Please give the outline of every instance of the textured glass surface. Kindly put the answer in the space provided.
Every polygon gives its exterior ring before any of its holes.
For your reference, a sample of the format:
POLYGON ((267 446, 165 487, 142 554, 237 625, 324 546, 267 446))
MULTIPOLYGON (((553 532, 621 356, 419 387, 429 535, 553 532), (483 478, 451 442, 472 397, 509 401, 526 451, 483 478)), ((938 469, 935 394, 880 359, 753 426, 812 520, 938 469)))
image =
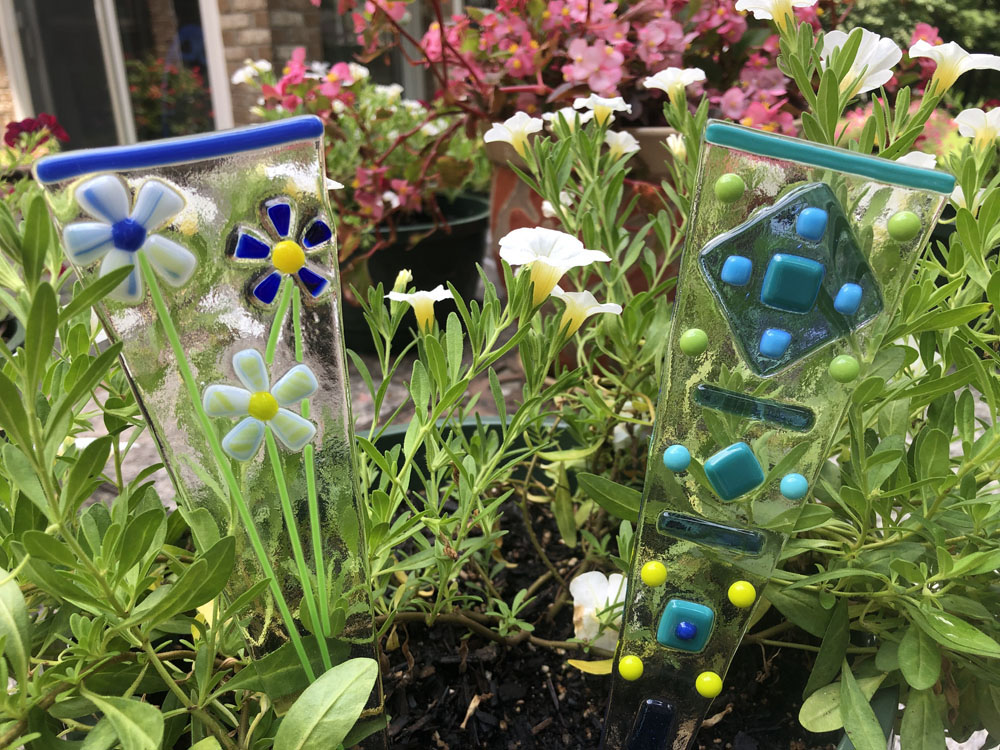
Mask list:
MULTIPOLYGON (((353 435, 339 313, 339 293, 320 130, 305 138, 303 128, 259 129, 270 137, 257 140, 253 129, 105 152, 79 152, 75 161, 53 161, 38 170, 41 178, 87 168, 98 171, 48 182, 47 197, 70 257, 86 284, 118 267, 131 264, 134 270, 98 312, 111 337, 122 342, 124 364, 178 494, 182 511, 211 517, 221 534, 235 534, 238 546, 237 563, 227 593, 233 597, 273 573, 275 585, 255 602, 245 635, 253 653, 259 656, 291 641, 302 662, 310 662, 316 674, 349 655, 375 657, 370 589, 364 555, 364 529, 352 459, 353 435), (256 290, 269 279, 276 287, 268 299, 256 290), (115 172, 115 163, 143 166, 115 172)), ((381 710, 381 685, 371 697, 370 714, 381 710)), ((382 734, 369 739, 365 747, 385 747, 382 734)))
MULTIPOLYGON (((704 145, 664 367, 622 627, 612 678, 612 694, 602 747, 688 749, 711 702, 694 690, 697 676, 710 670, 723 678, 801 506, 810 497, 791 499, 778 491, 782 477, 799 473, 811 488, 854 387, 879 366, 874 347, 888 328, 890 316, 948 194, 919 188, 953 183, 947 176, 925 170, 882 170, 887 161, 812 147, 793 140, 713 122, 709 127, 730 145, 704 145), (673 598, 704 605, 716 613, 711 635, 700 654, 662 645, 655 638, 666 605, 673 598), (715 492, 705 472, 705 460, 738 443, 746 443, 764 472, 764 482, 728 503, 715 492), (762 297, 765 275, 776 254, 791 255, 824 265, 817 292, 781 299, 782 291, 762 297), (673 726, 655 742, 629 742, 650 700, 673 707, 673 726), (778 361, 759 357, 762 334, 770 328, 791 334, 787 351, 778 361), (922 231, 903 242, 890 237, 887 220, 905 210, 917 216, 922 231), (847 282, 863 287, 859 309, 851 317, 833 307, 838 294, 847 282), (831 361, 844 354, 860 362, 860 377, 845 384, 828 373, 831 361), (746 189, 730 203, 717 198, 715 186, 721 176, 738 174, 746 189), (752 583, 758 594, 753 606, 737 606, 726 594, 736 580, 752 583), (691 463, 679 472, 664 466, 663 451, 678 444, 690 451, 691 463), (667 566, 666 582, 655 587, 642 583, 638 571, 651 560, 667 566), (617 673, 617 659, 637 655, 645 667, 639 680, 627 681, 617 673), (707 350, 685 355, 678 341, 693 328, 707 334, 707 350), (908 179, 916 188, 879 182, 873 173, 908 179), (722 279, 727 258, 737 256, 750 260, 749 279, 746 262, 734 260, 722 279), (791 153, 819 166, 781 159, 791 153), (827 220, 815 212, 798 219, 806 208, 823 209, 827 220), (838 163, 855 173, 834 171, 838 163)), ((816 281, 815 267, 806 262, 804 279, 816 281)))

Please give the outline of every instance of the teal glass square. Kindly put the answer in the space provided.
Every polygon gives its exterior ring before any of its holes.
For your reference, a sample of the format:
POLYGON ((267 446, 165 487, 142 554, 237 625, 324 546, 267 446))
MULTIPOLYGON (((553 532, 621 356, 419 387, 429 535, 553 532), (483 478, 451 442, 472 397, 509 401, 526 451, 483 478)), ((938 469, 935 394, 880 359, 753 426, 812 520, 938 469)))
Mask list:
POLYGON ((671 599, 666 605, 658 626, 656 638, 661 645, 671 648, 693 652, 701 652, 710 638, 714 622, 714 612, 710 607, 681 599, 671 599), (681 633, 694 633, 693 637, 683 638, 678 635, 678 626, 682 626, 681 633))
POLYGON ((762 468, 754 453, 746 443, 738 442, 720 451, 704 461, 704 471, 714 489, 723 500, 731 501, 749 492, 764 482, 764 474, 762 468))
POLYGON ((799 256, 781 253, 772 256, 766 271, 761 291, 761 301, 767 306, 788 312, 799 313, 806 313, 811 310, 817 299, 825 273, 825 267, 820 262, 799 256))

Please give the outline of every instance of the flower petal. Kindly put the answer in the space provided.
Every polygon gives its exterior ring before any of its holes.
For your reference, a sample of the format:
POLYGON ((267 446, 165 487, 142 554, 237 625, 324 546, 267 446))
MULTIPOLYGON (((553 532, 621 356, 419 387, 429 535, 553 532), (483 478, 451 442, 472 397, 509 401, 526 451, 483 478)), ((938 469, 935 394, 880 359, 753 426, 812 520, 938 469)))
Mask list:
POLYGON ((191 277, 197 265, 197 259, 191 251, 179 244, 160 235, 152 235, 147 238, 142 250, 159 276, 169 285, 175 287, 183 286, 191 277))
POLYGON ((257 237, 241 231, 238 236, 234 252, 234 256, 238 259, 249 260, 263 260, 269 258, 271 251, 271 247, 257 237))
POLYGON ((298 278, 309 293, 314 298, 320 296, 325 290, 329 283, 325 278, 306 267, 302 267, 297 273, 298 278))
POLYGON ((608 598, 608 577, 601 571, 590 571, 576 577, 570 581, 570 592, 573 598, 575 606, 590 608, 603 609, 606 605, 608 598))
POLYGON ((329 225, 323 219, 317 218, 304 230, 302 237, 304 247, 308 250, 312 249, 329 241, 332 237, 332 231, 329 225))
POLYGON ((121 179, 112 175, 101 175, 83 183, 76 188, 75 197, 81 208, 92 217, 112 223, 128 218, 130 199, 127 188, 121 179))
POLYGON ((211 417, 232 417, 247 416, 249 407, 251 393, 245 389, 234 386, 218 384, 213 384, 206 389, 203 398, 203 406, 206 413, 211 417))
POLYGON ((289 202, 282 200, 268 201, 265 205, 265 209, 268 219, 276 234, 280 238, 285 238, 289 236, 292 223, 292 207, 289 202))
POLYGON ((131 218, 145 228, 147 232, 153 232, 159 229, 183 209, 185 204, 184 198, 172 187, 157 179, 150 179, 143 184, 139 191, 131 218))
POLYGON ((258 451, 264 436, 265 427, 262 422, 252 417, 247 417, 238 423, 222 440, 222 447, 225 453, 235 459, 242 462, 249 461, 258 451))
POLYGON ((255 349, 247 349, 236 353, 233 357, 233 367, 238 378, 245 387, 252 392, 269 391, 269 382, 266 365, 263 356, 255 349))
POLYGON ((312 422, 282 407, 269 423, 276 437, 291 451, 300 451, 315 435, 316 429, 312 422))
POLYGON ((134 263, 136 254, 115 248, 109 251, 105 256, 100 268, 99 276, 104 276, 121 267, 131 265, 133 270, 120 285, 108 295, 113 299, 130 304, 139 304, 143 298, 143 286, 141 277, 134 263))
POLYGON ((74 222, 65 227, 63 235, 63 243, 67 254, 74 263, 85 266, 98 260, 114 247, 112 239, 112 230, 109 224, 94 222, 74 222))
POLYGON ((279 290, 282 279, 282 273, 274 271, 263 278, 260 282, 256 284, 252 291, 253 296, 266 305, 270 305, 274 300, 279 290))
POLYGON ((318 388, 318 381, 309 367, 303 364, 298 364, 281 377, 271 390, 271 394, 275 397, 279 405, 284 406, 294 405, 313 394, 318 388))

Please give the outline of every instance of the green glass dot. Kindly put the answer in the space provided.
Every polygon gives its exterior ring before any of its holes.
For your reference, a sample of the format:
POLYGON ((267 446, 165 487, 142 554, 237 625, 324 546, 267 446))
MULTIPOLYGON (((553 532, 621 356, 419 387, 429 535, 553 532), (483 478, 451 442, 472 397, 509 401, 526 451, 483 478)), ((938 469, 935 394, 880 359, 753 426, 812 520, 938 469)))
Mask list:
POLYGON ((732 173, 727 173, 718 178, 714 186, 714 191, 717 198, 724 203, 732 203, 740 199, 743 195, 745 191, 745 184, 743 180, 739 175, 732 173))
POLYGON ((860 365, 857 359, 849 355, 839 355, 832 360, 829 366, 829 371, 832 378, 841 383, 847 383, 852 381, 857 378, 860 372, 860 365))
POLYGON ((689 356, 697 356, 705 352, 708 346, 708 337, 704 330, 696 328, 686 330, 680 337, 679 344, 683 353, 689 356))
POLYGON ((887 227, 890 235, 893 239, 899 242, 906 242, 911 240, 917 236, 921 231, 922 227, 919 217, 914 213, 910 211, 901 211, 894 214, 888 221, 887 227))

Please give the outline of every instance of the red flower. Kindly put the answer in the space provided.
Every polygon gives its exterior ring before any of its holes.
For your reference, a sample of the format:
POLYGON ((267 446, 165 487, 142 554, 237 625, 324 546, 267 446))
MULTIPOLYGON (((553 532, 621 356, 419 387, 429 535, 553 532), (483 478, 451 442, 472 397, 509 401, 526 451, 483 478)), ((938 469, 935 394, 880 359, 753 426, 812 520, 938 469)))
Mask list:
MULTIPOLYGON (((33 133, 46 130, 60 141, 69 141, 69 136, 52 114, 42 112, 37 118, 27 118, 23 120, 9 122, 6 126, 4 141, 10 147, 16 147, 20 135, 33 133)), ((49 137, 45 136, 39 141, 37 145, 44 143, 49 137)))

